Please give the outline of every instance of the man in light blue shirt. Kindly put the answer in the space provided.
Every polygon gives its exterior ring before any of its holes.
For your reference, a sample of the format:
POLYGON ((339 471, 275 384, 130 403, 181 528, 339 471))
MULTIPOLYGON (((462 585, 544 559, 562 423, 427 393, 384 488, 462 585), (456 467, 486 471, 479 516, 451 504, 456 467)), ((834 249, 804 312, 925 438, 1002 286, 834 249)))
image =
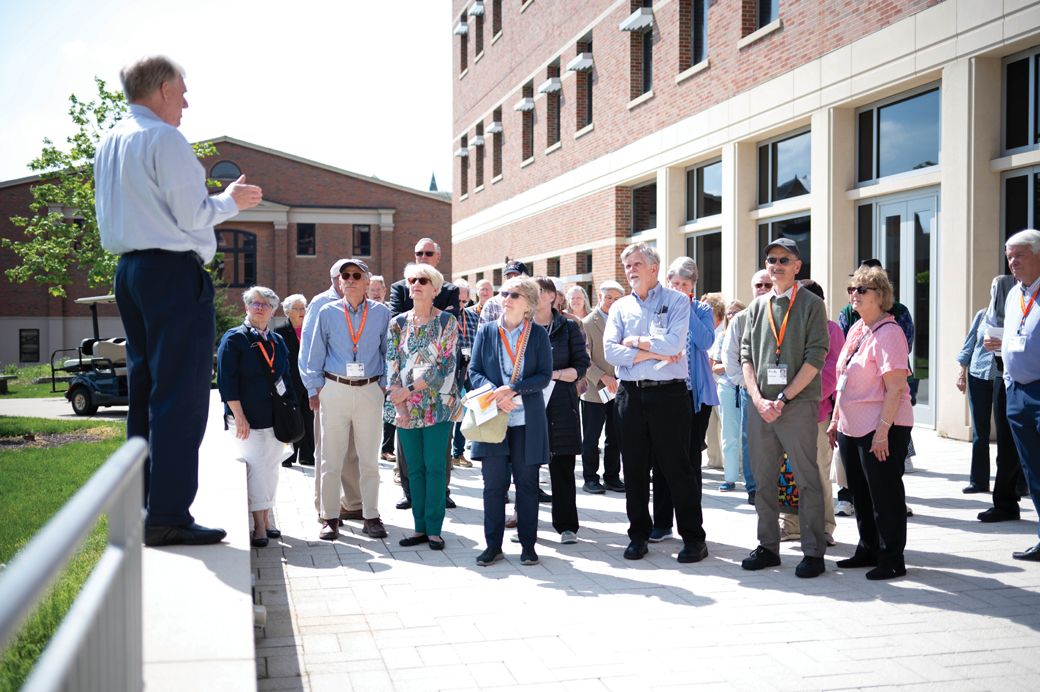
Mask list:
MULTIPOLYGON (((1008 264, 1016 283, 1009 293, 1005 305, 1003 333, 1000 347, 1003 354, 1004 368, 1003 378, 1007 389, 1007 416, 1019 455, 1023 473, 1035 507, 1040 511, 1040 307, 1036 304, 1040 296, 1040 231, 1029 229, 1016 233, 1007 240, 1005 247, 1008 264)), ((1013 553, 1013 559, 1040 562, 1040 542, 1025 551, 1013 553)))
POLYGON ((382 435, 382 410, 384 398, 386 342, 390 313, 386 306, 366 297, 370 274, 366 263, 358 259, 349 259, 342 266, 337 285, 344 299, 327 303, 318 310, 306 353, 301 349, 301 377, 310 397, 310 405, 319 419, 321 442, 320 459, 321 491, 320 514, 323 525, 319 537, 324 540, 336 540, 339 534, 343 467, 351 441, 357 453, 364 525, 363 532, 374 539, 388 535, 379 517, 378 502, 379 473, 378 464, 382 435))
POLYGON ((210 197, 205 185, 205 172, 178 128, 186 103, 183 70, 164 56, 151 56, 123 68, 120 75, 130 112, 106 134, 95 155, 95 201, 101 244, 107 251, 121 255, 115 278, 115 294, 127 338, 129 412, 127 419, 127 437, 141 436, 149 441, 149 461, 146 467, 146 545, 207 544, 222 541, 226 531, 198 526, 189 511, 198 488, 198 449, 206 428, 215 336, 213 285, 203 264, 212 260, 216 249, 214 226, 259 203, 263 195, 259 187, 245 184, 243 175, 220 194, 210 197))
POLYGON ((654 466, 663 474, 668 484, 675 507, 677 529, 684 543, 677 560, 682 563, 698 562, 707 556, 699 496, 696 490, 691 460, 692 401, 686 386, 688 366, 684 353, 689 326, 690 302, 688 296, 659 284, 660 257, 655 249, 642 242, 627 247, 621 254, 621 262, 633 292, 616 301, 610 310, 603 336, 605 360, 615 367, 619 385, 615 402, 626 486, 626 509, 630 524, 628 532, 630 543, 623 554, 626 559, 640 559, 647 554, 652 525, 649 503, 650 472, 654 466))

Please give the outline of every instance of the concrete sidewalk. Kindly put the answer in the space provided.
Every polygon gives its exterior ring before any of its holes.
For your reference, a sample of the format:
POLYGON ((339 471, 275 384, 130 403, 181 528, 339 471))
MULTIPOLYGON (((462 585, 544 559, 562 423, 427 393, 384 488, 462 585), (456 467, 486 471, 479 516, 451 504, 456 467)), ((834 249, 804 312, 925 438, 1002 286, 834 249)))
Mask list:
POLYGON ((793 573, 800 556, 797 543, 782 543, 782 567, 751 574, 738 564, 755 545, 755 514, 744 493, 719 493, 720 472, 705 469, 704 509, 710 557, 698 565, 677 564, 678 540, 656 544, 642 562, 623 561, 627 525, 623 495, 577 495, 582 526, 579 545, 561 546, 550 524, 549 505, 541 505, 537 567, 519 565, 519 545, 505 542, 507 560, 483 569, 473 563, 483 544, 480 469, 455 470, 452 485, 458 509, 447 511, 445 552, 396 545, 412 528, 411 512, 393 509, 401 491, 383 465, 380 505, 390 536, 384 540, 369 540, 352 521, 336 543, 318 541, 311 468, 283 469, 276 513, 284 536, 280 543, 252 553, 259 594, 269 613, 257 644, 259 690, 467 690, 471 689, 610 690, 715 688, 783 690, 902 687, 936 689, 1036 689, 1040 662, 1040 565, 1013 561, 1010 553, 1036 543, 1036 513, 1026 500, 1021 522, 982 525, 974 516, 989 505, 989 496, 963 495, 971 447, 917 429, 917 472, 906 477, 908 500, 916 514, 909 522, 908 577, 890 582, 867 582, 863 570, 838 571, 833 562, 851 555, 857 537, 854 519, 841 517, 827 560, 827 573, 816 580, 798 580, 793 573))

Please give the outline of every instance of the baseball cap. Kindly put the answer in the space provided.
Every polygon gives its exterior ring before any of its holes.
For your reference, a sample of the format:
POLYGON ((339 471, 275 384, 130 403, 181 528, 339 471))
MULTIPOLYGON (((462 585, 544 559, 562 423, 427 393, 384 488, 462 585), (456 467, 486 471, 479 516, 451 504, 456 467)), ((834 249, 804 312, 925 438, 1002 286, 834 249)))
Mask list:
POLYGON ((340 266, 340 273, 347 265, 354 265, 358 267, 361 271, 367 274, 369 273, 369 269, 367 264, 363 261, 359 259, 353 258, 348 258, 350 259, 341 260, 342 264, 340 266))
POLYGON ((859 266, 864 267, 872 267, 883 268, 881 261, 875 258, 866 259, 861 261, 859 266))
POLYGON ((349 259, 339 259, 331 266, 330 271, 330 277, 337 277, 341 272, 344 265, 350 261, 349 259))
POLYGON ((529 275, 528 269, 524 263, 519 261, 508 262, 503 271, 503 275, 512 273, 524 275, 529 275))
POLYGON ((767 255, 771 248, 781 248, 792 254, 799 259, 801 258, 797 243, 793 239, 782 237, 773 241, 766 246, 765 251, 767 255))
POLYGON ((604 280, 599 286, 599 291, 614 290, 624 294, 624 289, 618 281, 612 280, 604 280))

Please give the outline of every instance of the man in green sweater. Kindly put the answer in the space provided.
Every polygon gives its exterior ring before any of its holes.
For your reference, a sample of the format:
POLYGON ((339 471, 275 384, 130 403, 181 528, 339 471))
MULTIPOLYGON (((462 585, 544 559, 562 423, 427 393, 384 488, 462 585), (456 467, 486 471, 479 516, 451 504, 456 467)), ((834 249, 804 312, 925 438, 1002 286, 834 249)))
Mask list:
POLYGON ((755 299, 749 307, 741 348, 741 361, 750 402, 748 436, 755 482, 761 491, 756 494, 755 505, 758 516, 758 546, 742 563, 743 569, 756 570, 779 565, 779 504, 777 492, 768 492, 776 485, 781 460, 786 450, 799 490, 799 510, 804 558, 796 569, 796 576, 807 578, 819 576, 825 570, 823 558, 827 545, 824 533, 823 497, 816 457, 817 414, 821 391, 820 375, 829 347, 826 312, 823 301, 808 291, 798 291, 796 277, 802 266, 798 245, 790 238, 780 238, 766 246, 766 266, 773 283, 773 291, 755 299))

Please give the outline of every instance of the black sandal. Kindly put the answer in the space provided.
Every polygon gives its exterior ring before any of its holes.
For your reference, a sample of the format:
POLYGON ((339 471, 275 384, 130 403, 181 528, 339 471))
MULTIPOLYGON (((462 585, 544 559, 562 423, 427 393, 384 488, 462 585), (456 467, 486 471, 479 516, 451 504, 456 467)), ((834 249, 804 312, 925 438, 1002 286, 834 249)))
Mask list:
POLYGON ((266 536, 270 539, 277 539, 281 537, 283 533, 279 529, 275 528, 266 529, 266 536))
POLYGON ((251 538, 251 546, 255 548, 260 548, 267 547, 269 543, 269 539, 265 537, 257 538, 251 538))
POLYGON ((445 546, 445 541, 442 539, 429 539, 429 547, 433 550, 438 550, 436 551, 444 550, 445 546))
POLYGON ((419 545, 430 541, 429 537, 424 534, 419 535, 415 535, 408 537, 399 540, 399 545, 403 547, 410 547, 419 545))

